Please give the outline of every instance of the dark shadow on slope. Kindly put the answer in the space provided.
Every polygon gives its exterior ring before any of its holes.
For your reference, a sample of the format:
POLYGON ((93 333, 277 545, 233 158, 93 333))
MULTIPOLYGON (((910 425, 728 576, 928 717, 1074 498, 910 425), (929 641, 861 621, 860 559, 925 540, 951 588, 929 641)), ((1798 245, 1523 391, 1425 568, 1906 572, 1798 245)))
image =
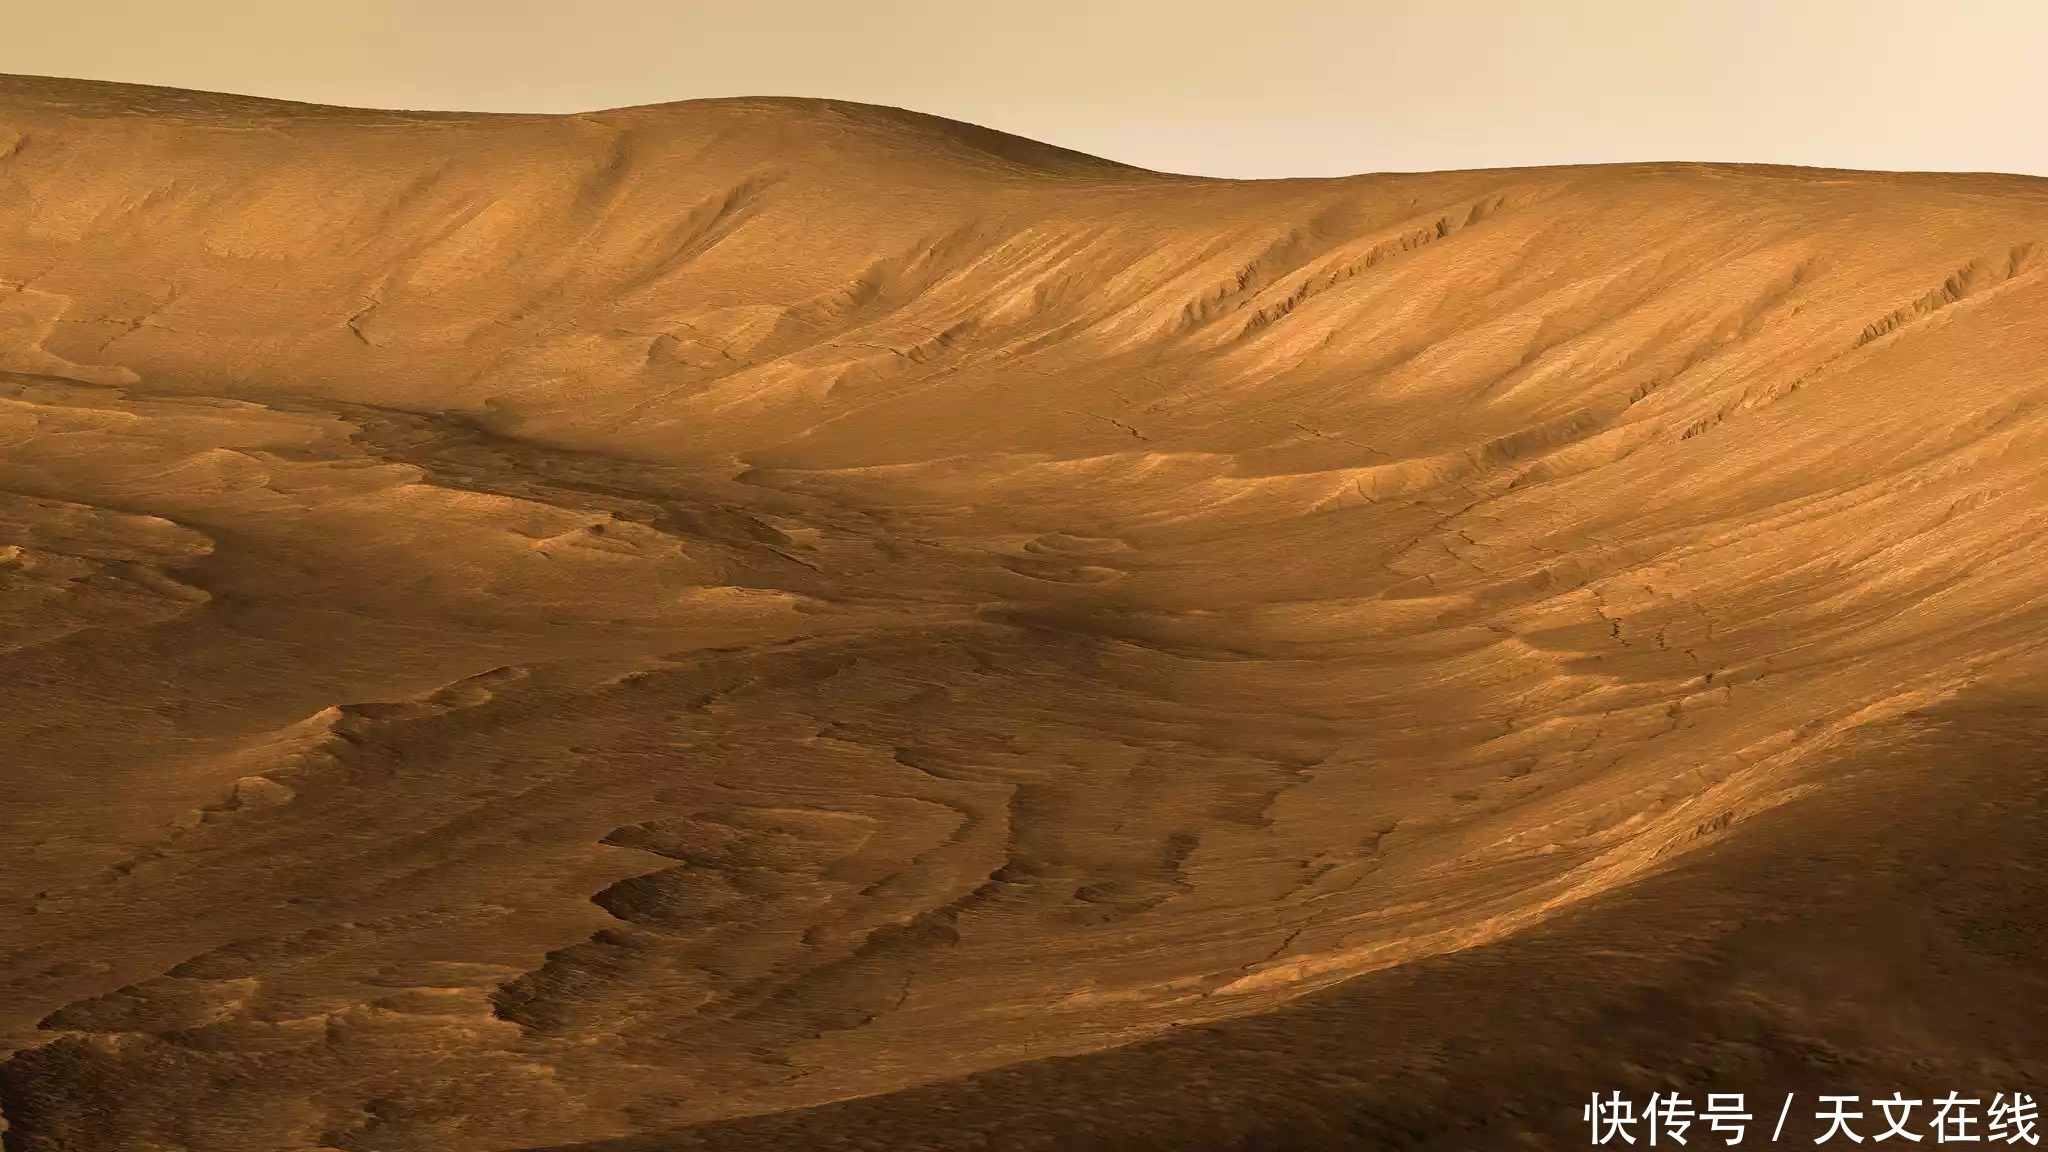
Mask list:
MULTIPOLYGON (((2011 1094, 2048 1088, 2048 697, 1977 694, 1876 729, 1814 770, 1824 788, 1749 821, 1726 840, 1645 881, 1514 939, 1354 981, 1268 1015, 1182 1030, 1125 1049, 1023 1065, 885 1096, 575 1148, 575 1152, 664 1152, 683 1149, 1533 1149, 1589 1146, 1580 1111, 1591 1092, 1619 1090, 1639 1104, 1653 1092, 1683 1091, 1701 1108, 1707 1092, 1745 1092, 1754 1121, 1744 1143, 1765 1143, 1788 1091, 1796 1094, 1781 1143, 1810 1144, 1827 1126, 1814 1120, 1818 1093, 1862 1096, 1866 1139, 1883 1130, 1872 1097, 2011 1094)), ((1694 1147, 1722 1147, 1725 1138, 1693 1128, 1694 1147)))

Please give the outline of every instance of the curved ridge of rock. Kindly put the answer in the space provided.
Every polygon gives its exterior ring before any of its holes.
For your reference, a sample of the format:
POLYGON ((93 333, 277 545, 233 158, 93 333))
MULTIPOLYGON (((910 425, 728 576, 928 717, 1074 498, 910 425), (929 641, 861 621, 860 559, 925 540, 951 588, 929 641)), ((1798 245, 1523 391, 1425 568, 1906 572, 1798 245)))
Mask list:
MULTIPOLYGON (((2048 615, 2048 181, 1674 164, 1238 182, 1163 176, 912 113, 825 101, 721 100, 560 117, 369 112, 17 76, 0 79, 0 739, 0 1110, 13 1148, 457 1151, 544 1147, 825 1146, 863 1124, 935 1146, 988 1134, 914 1118, 986 1105, 1016 1146, 1056 1146, 1062 1129, 990 1076, 1065 1093, 1136 1148, 1176 1130, 1108 1085, 1216 1056, 1204 1035, 1324 1060, 1324 1020, 1379 1021, 1422 1053, 1444 1039, 1416 1021, 1515 992, 1490 957, 1561 973, 1643 891, 1732 913, 1807 833, 1846 846, 1825 880, 1932 833, 1909 797, 1937 764, 1869 756, 2037 684, 2048 615), (1861 803, 1890 841, 1812 813, 1861 803), (1442 1009, 1405 1016, 1374 988, 1442 1009)), ((2039 772, 2004 754, 1969 761, 1984 795, 2030 796, 2039 772)), ((1981 989, 2023 987, 2039 936, 2035 931, 1981 989)), ((2020 828, 1930 784, 1928 810, 2020 828)), ((1450 1083, 1465 1073, 1379 1064, 1370 1075, 1450 1083)), ((1608 992, 1562 980, 1557 1020, 1608 992)))

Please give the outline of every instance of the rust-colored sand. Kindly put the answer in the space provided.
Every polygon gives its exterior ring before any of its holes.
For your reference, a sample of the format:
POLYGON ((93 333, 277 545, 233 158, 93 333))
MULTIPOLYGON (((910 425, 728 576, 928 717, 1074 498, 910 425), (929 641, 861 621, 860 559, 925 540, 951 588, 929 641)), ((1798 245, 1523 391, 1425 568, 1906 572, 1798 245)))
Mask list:
POLYGON ((2048 1089, 2048 948, 2042 934, 2048 598, 2048 180, 1669 165, 1235 183, 1162 176, 911 113, 809 101, 715 101, 558 118, 380 114, 86 83, 0 77, 0 1099, 8 1152, 496 1152, 544 1147, 1574 1147, 1590 1090, 2048 1089))

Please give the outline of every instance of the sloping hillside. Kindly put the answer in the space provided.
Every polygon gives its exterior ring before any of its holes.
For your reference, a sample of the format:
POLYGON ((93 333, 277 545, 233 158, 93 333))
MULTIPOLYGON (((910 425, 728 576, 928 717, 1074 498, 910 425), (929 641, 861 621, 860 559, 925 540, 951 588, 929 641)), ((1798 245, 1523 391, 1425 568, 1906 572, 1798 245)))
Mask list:
MULTIPOLYGON (((1589 925, 1659 884, 1755 901, 1761 863, 1826 833, 1853 843, 1784 901, 1847 878, 1940 813, 2015 837, 2012 867, 2038 868, 2038 828, 1980 805, 2035 803, 2041 775, 2027 758, 1846 764, 1982 694, 2028 692, 2048 627, 2048 181, 1677 165, 1233 182, 1162 176, 911 113, 818 101, 722 100, 556 118, 362 112, 65 81, 0 77, 0 1036, 0 1108, 13 1149, 474 1152, 627 1137, 907 1090, 919 1116, 974 1101, 988 1069, 1127 1046, 1181 1025, 1323 1029, 1379 986, 1543 948, 1566 1007, 1619 982, 1589 925)), ((1166 1094, 1156 1042, 1097 1063, 1091 1124, 1160 1112, 1166 1094)), ((1476 968, 1399 1023, 1408 1054, 1461 1035, 1457 1006, 1517 997, 1515 977, 1476 968)), ((1001 1131, 1046 1141, 1065 1072, 1001 1131)), ((1978 989, 2040 979, 2037 937, 1978 989)), ((1906 886, 1901 917, 1979 897, 1906 886)), ((1684 952, 1683 932, 1627 947, 1684 952)))

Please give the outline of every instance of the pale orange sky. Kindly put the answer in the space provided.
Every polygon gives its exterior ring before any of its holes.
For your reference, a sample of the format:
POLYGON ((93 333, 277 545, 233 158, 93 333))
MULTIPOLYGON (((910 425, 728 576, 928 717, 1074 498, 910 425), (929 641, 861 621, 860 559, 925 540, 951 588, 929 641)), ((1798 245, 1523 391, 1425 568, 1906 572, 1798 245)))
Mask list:
POLYGON ((89 77, 368 106, 505 111, 568 111, 723 95, 825 96, 901 106, 964 119, 1149 167, 1210 175, 1270 176, 1657 159, 1756 161, 1873 168, 2048 172, 2048 0, 1242 0, 719 0, 292 0, 0 0, 0 72, 89 77))

